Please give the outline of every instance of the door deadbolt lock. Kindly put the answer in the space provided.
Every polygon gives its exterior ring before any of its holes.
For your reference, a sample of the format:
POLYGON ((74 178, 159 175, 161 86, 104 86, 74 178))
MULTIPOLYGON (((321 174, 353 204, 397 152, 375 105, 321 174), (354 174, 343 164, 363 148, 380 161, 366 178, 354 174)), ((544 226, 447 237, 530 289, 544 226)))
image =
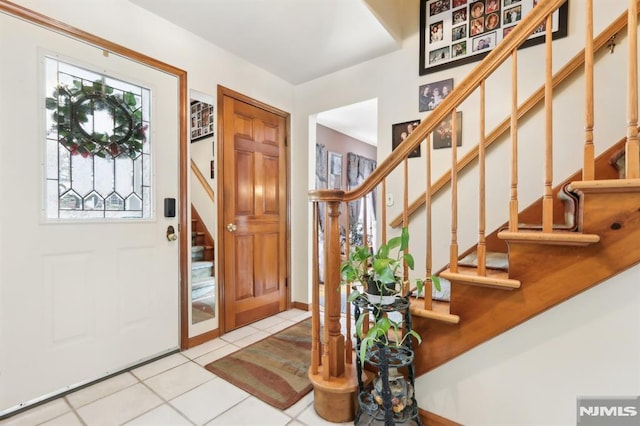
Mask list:
POLYGON ((237 230, 237 226, 235 224, 231 223, 229 223, 226 227, 226 228, 229 232, 233 232, 237 230))
POLYGON ((166 233, 166 237, 168 241, 176 241, 178 238, 178 236, 176 235, 174 227, 170 225, 171 226, 168 226, 166 233))

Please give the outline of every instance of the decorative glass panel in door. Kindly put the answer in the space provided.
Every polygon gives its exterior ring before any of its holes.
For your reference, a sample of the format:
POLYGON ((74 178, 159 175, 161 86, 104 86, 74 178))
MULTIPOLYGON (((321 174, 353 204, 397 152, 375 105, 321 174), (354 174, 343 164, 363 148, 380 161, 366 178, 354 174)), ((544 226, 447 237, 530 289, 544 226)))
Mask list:
POLYGON ((50 58, 46 58, 47 91, 46 188, 46 218, 51 219, 149 219, 151 215, 151 171, 150 162, 151 142, 148 135, 150 90, 50 58))

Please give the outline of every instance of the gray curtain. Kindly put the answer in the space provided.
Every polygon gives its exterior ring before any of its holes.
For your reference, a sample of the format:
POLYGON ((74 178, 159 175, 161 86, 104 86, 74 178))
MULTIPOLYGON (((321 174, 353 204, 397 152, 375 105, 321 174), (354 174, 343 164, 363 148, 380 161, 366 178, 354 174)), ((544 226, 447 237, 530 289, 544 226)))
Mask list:
MULTIPOLYGON (((316 144, 316 170, 315 189, 327 189, 327 150, 325 145, 320 144, 316 144)), ((325 208, 324 203, 318 203, 319 209, 318 213, 319 219, 319 225, 320 231, 324 232, 324 224, 325 208)))
MULTIPOLYGON (((352 190, 365 180, 373 171, 377 165, 377 161, 349 152, 347 155, 347 181, 348 189, 352 190)), ((359 217, 361 208, 361 202, 359 201, 349 203, 349 207, 348 209, 350 226, 354 227, 359 217)), ((371 193, 373 205, 376 206, 376 192, 374 191, 371 193)), ((375 219, 375 208, 372 213, 375 219)))
MULTIPOLYGON (((373 171, 377 165, 376 161, 366 158, 360 157, 358 168, 358 175, 362 177, 362 181, 368 177, 373 171)), ((375 208, 376 204, 376 191, 373 191, 370 193, 372 201, 372 204, 375 208)), ((376 216, 376 212, 374 208, 371 212, 375 220, 376 216)))

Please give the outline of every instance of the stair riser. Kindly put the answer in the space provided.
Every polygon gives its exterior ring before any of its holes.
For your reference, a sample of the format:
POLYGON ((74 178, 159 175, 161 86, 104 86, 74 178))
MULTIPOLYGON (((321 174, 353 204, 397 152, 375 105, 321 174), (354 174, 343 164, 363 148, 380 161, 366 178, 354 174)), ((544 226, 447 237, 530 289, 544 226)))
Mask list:
POLYGON ((192 269, 192 275, 191 273, 192 278, 197 278, 208 277, 212 276, 212 267, 200 267, 202 268, 192 269))
POLYGON ((192 249, 192 256, 191 254, 192 261, 197 261, 204 260, 205 254, 205 252, 204 247, 200 246, 193 246, 192 249))
POLYGON ((213 298, 215 295, 215 285, 210 285, 212 286, 206 286, 201 288, 195 289, 192 290, 192 300, 196 300, 204 298, 213 298))

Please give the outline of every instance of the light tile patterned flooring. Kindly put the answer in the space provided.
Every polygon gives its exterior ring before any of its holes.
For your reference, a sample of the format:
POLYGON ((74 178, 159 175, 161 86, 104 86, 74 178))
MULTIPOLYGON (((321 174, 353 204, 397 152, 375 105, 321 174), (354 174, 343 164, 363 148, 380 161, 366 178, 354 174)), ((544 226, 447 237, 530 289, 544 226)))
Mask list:
POLYGON ((162 425, 271 426, 307 426, 336 425, 325 421, 316 414, 313 407, 313 391, 308 394, 290 408, 282 411, 274 408, 213 374, 203 367, 207 364, 311 316, 309 312, 293 309, 233 331, 213 340, 183 352, 171 355, 70 394, 1 421, 0 425, 23 426, 45 425, 49 426, 104 425, 158 426, 162 425))

